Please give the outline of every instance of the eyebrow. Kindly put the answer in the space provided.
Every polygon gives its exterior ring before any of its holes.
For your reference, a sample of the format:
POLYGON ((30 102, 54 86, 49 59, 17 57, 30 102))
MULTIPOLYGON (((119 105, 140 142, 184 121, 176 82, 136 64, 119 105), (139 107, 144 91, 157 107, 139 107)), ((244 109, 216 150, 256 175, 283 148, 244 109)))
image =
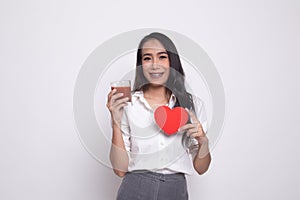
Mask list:
MULTIPOLYGON (((167 52, 165 51, 160 52, 156 53, 159 55, 163 54, 167 54, 167 52)), ((149 56, 153 55, 149 53, 145 53, 145 54, 142 55, 144 56, 149 56)))

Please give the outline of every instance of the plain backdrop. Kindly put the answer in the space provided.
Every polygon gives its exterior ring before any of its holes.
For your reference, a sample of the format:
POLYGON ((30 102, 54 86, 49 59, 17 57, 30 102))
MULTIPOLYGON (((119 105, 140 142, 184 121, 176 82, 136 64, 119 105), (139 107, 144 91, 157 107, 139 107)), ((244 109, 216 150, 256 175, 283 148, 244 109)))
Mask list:
POLYGON ((114 198, 121 179, 115 176, 110 169, 100 164, 85 150, 76 132, 72 109, 74 85, 82 64, 94 49, 113 36, 123 32, 141 28, 159 28, 172 30, 185 35, 199 44, 207 53, 213 61, 222 79, 226 97, 226 118, 222 135, 212 153, 213 160, 209 171, 202 176, 194 175, 188 178, 188 187, 191 200, 206 199, 206 200, 295 199, 300 199, 300 177, 299 173, 300 163, 298 148, 300 137, 299 125, 300 97, 299 87, 300 47, 300 3, 296 0, 263 0, 157 1, 136 1, 47 0, 0 0, 0 134, 0 199, 7 200, 29 199, 56 200, 110 200, 114 198))

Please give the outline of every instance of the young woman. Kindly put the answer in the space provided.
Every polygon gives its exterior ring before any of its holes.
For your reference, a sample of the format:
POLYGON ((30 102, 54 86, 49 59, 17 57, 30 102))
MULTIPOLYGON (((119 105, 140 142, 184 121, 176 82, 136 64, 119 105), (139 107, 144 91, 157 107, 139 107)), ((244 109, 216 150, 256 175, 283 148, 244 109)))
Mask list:
POLYGON ((199 174, 205 173, 208 169, 211 161, 211 157, 208 146, 208 139, 205 134, 207 130, 207 122, 203 104, 201 100, 187 92, 184 83, 184 73, 176 47, 168 37, 160 33, 152 33, 143 38, 138 46, 137 57, 136 72, 131 104, 127 104, 128 98, 123 98, 121 93, 116 93, 116 90, 112 90, 108 95, 107 106, 111 114, 113 131, 110 157, 114 172, 120 177, 124 177, 117 196, 117 200, 135 200, 140 199, 145 200, 149 199, 168 200, 184 200, 188 199, 188 195, 185 174, 189 175, 193 173, 193 169, 199 174), (159 129, 154 120, 154 112, 157 106, 167 105, 171 108, 178 107, 182 107, 187 109, 189 114, 189 122, 181 127, 177 134, 169 136, 159 129), (182 146, 182 139, 185 135, 194 139, 198 145, 196 152, 182 146))

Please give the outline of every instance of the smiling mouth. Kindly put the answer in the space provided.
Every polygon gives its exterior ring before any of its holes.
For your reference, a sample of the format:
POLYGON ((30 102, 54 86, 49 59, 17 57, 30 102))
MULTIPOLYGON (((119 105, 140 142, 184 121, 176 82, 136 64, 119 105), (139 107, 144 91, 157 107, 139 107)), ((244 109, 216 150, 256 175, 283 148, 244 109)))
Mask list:
POLYGON ((154 79, 162 77, 164 73, 163 72, 161 73, 149 73, 151 78, 155 78, 154 79))

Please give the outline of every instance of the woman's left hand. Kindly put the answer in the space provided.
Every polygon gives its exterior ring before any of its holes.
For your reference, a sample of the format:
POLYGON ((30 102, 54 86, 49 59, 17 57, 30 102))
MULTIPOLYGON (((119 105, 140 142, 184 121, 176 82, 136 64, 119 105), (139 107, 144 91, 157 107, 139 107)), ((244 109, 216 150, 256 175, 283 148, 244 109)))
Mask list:
POLYGON ((180 131, 186 132, 187 136, 188 136, 192 137, 196 139, 200 145, 207 144, 208 144, 208 138, 207 138, 205 133, 203 130, 202 126, 200 122, 197 118, 193 111, 189 110, 187 110, 189 113, 191 120, 192 123, 189 123, 179 128, 179 132, 180 131))

